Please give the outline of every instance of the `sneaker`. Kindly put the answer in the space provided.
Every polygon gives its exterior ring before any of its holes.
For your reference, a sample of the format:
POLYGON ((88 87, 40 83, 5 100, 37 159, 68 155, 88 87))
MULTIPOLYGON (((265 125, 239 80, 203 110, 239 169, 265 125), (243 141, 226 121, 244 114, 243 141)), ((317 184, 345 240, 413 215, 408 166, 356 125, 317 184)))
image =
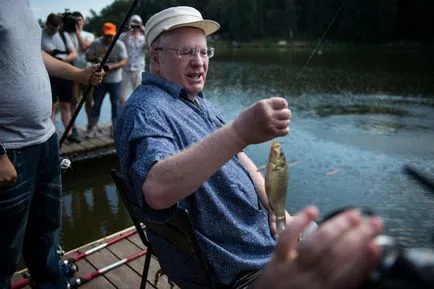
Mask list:
POLYGON ((76 128, 74 128, 72 129, 72 133, 71 135, 67 137, 67 140, 71 142, 81 143, 81 141, 80 137, 76 128))
POLYGON ((98 135, 98 131, 96 127, 91 127, 93 128, 88 129, 86 136, 86 139, 88 139, 96 137, 98 135))

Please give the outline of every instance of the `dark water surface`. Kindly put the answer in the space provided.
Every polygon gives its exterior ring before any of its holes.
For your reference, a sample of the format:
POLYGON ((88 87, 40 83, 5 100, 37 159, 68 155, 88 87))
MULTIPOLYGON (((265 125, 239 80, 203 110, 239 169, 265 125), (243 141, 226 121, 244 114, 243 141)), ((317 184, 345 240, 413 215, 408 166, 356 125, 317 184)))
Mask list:
MULTIPOLYGON (((322 51, 314 56, 308 66, 300 72, 311 51, 269 50, 217 50, 216 57, 212 59, 205 95, 220 106, 228 121, 232 119, 243 109, 259 99, 272 96, 282 96, 288 100, 293 111, 293 123, 290 135, 279 139, 291 164, 287 208, 291 213, 309 204, 317 205, 323 214, 344 205, 352 204, 370 206, 385 218, 386 232, 408 246, 422 246, 434 248, 434 193, 426 190, 402 173, 403 164, 411 164, 434 176, 434 54, 428 50, 382 50, 368 49, 353 51, 322 51)), ((102 158, 73 163, 73 170, 64 174, 64 196, 62 242, 65 249, 71 249, 132 225, 126 211, 118 197, 109 173, 109 169, 118 167, 115 155, 102 158)), ((258 145, 250 146, 245 150, 259 167, 267 162, 270 142, 258 145)), ((110 110, 106 99, 103 107, 105 120, 110 118, 110 110)), ((84 124, 84 117, 82 112, 78 122, 84 124)))

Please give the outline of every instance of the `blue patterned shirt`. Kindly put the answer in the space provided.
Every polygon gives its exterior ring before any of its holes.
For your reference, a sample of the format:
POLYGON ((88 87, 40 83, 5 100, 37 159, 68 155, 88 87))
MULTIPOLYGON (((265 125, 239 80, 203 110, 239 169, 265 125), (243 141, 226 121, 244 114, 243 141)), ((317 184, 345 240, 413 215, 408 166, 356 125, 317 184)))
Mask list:
MULTIPOLYGON (((229 285, 244 272, 261 269, 271 256, 275 243, 270 232, 267 212, 260 202, 252 181, 248 173, 235 156, 224 165, 195 192, 169 209, 155 210, 147 205, 141 190, 144 180, 152 166, 156 162, 175 154, 204 138, 212 132, 224 125, 223 118, 214 106, 200 95, 196 99, 196 103, 189 100, 181 86, 165 80, 149 73, 144 73, 142 83, 130 97, 117 120, 115 132, 116 148, 120 161, 122 173, 126 176, 130 185, 142 203, 144 216, 152 221, 163 222, 175 214, 178 209, 188 209, 199 241, 210 263, 211 271, 217 282, 229 285)), ((201 274, 189 260, 162 239, 158 239, 151 234, 149 238, 167 274, 175 281, 184 284, 185 288, 203 288, 200 278, 201 274)))

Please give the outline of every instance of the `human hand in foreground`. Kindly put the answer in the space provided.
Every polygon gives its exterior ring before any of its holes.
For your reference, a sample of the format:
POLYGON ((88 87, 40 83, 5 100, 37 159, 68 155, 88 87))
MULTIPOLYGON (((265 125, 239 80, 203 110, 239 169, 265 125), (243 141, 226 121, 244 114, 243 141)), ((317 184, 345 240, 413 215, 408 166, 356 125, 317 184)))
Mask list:
POLYGON ((255 144, 267 141, 279 136, 283 136, 289 133, 289 126, 292 115, 287 102, 284 98, 275 97, 272 98, 261 100, 255 103, 240 113, 231 124, 235 131, 246 146, 250 144, 255 144))
POLYGON ((362 220, 360 213, 354 210, 343 212, 325 222, 308 236, 297 243, 298 236, 308 224, 316 219, 319 211, 314 207, 307 207, 294 216, 284 232, 280 234, 273 256, 258 280, 254 285, 253 289, 266 289, 270 288, 281 289, 306 289, 357 288, 367 277, 370 271, 375 265, 380 255, 380 247, 374 243, 374 239, 382 229, 382 221, 377 217, 371 217, 362 220))
POLYGON ((89 84, 96 86, 100 84, 106 72, 102 69, 101 71, 97 72, 98 66, 100 65, 96 64, 84 69, 82 69, 79 73, 78 79, 76 80, 80 82, 80 83, 88 85, 89 84))
POLYGON ((15 183, 17 178, 17 173, 15 169, 15 168, 6 154, 4 154, 0 156, 0 186, 15 183))

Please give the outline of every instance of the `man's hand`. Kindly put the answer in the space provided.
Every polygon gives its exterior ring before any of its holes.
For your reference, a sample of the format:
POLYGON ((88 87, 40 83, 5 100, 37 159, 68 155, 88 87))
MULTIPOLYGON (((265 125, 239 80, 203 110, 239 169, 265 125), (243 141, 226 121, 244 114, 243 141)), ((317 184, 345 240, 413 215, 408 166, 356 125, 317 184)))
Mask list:
POLYGON ((96 71, 99 65, 93 65, 89 67, 80 71, 79 74, 77 81, 81 82, 80 83, 88 85, 89 84, 96 86, 100 84, 105 74, 104 69, 99 72, 96 71))
POLYGON ((245 145, 261 143, 272 139, 276 137, 288 134, 291 117, 291 112, 288 108, 288 102, 283 98, 275 97, 270 99, 261 100, 252 105, 240 113, 236 119, 231 124, 241 140, 245 145))
POLYGON ((6 154, 4 154, 0 156, 0 186, 15 183, 17 179, 17 173, 14 166, 13 165, 6 154))
POLYGON ((287 288, 296 289, 314 289, 357 288, 367 277, 369 272, 375 265, 380 255, 380 247, 374 243, 374 239, 382 229, 382 221, 377 217, 371 217, 364 221, 358 212, 353 210, 342 213, 323 223, 320 227, 298 243, 298 236, 318 215, 318 209, 309 206, 293 217, 287 228, 279 237, 273 256, 259 279, 254 285, 254 289, 266 289, 270 288, 281 289, 287 288))

